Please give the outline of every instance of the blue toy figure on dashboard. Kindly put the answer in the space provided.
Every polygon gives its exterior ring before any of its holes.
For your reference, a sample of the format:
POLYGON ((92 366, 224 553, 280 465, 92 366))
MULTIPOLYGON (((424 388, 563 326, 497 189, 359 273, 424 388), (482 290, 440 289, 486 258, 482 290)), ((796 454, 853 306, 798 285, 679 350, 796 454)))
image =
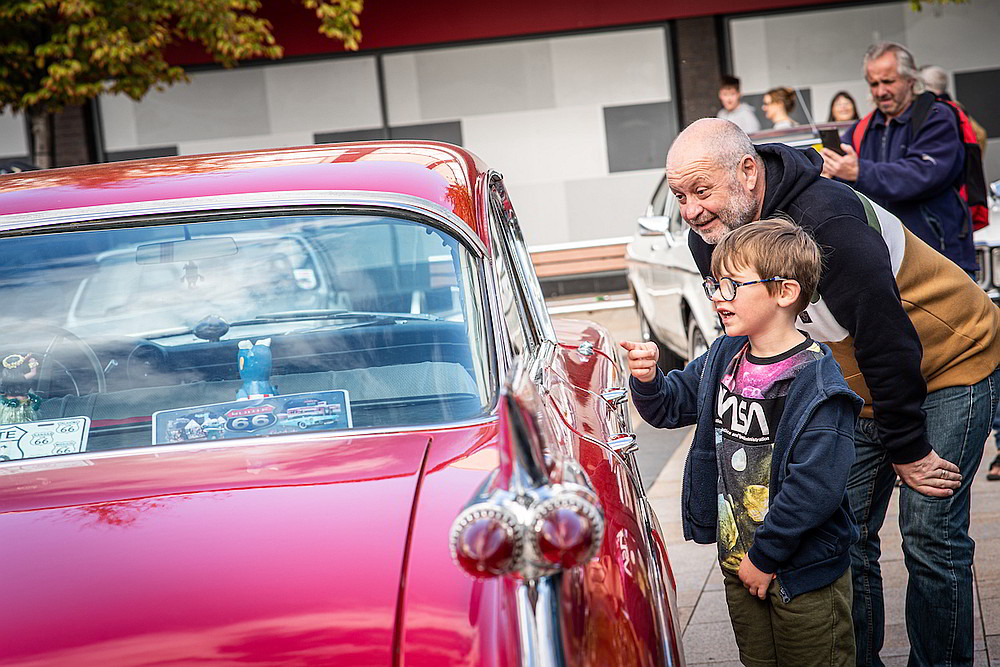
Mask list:
POLYGON ((277 395, 277 390, 270 382, 270 377, 272 362, 272 356, 270 348, 271 338, 265 338, 252 343, 248 340, 242 340, 238 342, 239 354, 239 371, 243 384, 237 395, 237 399, 242 400, 264 398, 277 395))

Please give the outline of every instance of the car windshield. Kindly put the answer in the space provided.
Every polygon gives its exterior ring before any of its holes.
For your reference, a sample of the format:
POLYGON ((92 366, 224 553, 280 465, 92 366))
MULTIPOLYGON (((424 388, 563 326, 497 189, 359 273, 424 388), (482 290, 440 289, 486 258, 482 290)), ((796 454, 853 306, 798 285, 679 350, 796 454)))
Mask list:
POLYGON ((95 229, 11 236, 0 240, 2 324, 0 332, 0 461, 91 451, 254 436, 275 436, 353 428, 391 429, 431 425, 481 416, 493 400, 479 260, 460 240, 440 229, 414 221, 374 215, 281 215, 136 226, 118 224, 95 229))

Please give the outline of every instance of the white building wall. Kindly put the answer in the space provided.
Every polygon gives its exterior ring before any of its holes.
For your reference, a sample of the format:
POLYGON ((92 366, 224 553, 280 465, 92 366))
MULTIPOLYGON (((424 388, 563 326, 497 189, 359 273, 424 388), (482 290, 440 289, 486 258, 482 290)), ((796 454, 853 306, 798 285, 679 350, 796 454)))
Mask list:
MULTIPOLYGON (((826 120, 831 100, 837 91, 846 90, 854 96, 862 116, 873 108, 867 86, 862 75, 863 56, 869 45, 878 41, 894 41, 906 45, 915 56, 918 66, 933 64, 943 67, 953 76, 959 72, 1000 69, 1000 13, 996 0, 975 0, 966 4, 938 6, 927 2, 921 12, 912 11, 908 2, 805 11, 732 19, 729 23, 734 74, 741 78, 744 94, 754 95, 779 85, 811 88, 815 120, 826 120)), ((1000 135, 990 140, 985 158, 988 180, 1000 179, 1000 135)))
POLYGON ((25 117, 21 114, 8 112, 0 114, 0 159, 26 159, 28 155, 27 133, 25 117))
MULTIPOLYGON (((665 27, 659 26, 388 53, 382 57, 388 125, 402 136, 452 137, 504 174, 530 245, 619 237, 631 234, 659 178, 667 147, 677 132, 677 113, 672 94, 669 38, 665 27)), ((122 97, 102 97, 101 113, 106 149, 112 159, 165 154, 183 154, 288 146, 382 136, 376 56, 359 55, 297 62, 283 62, 191 73, 191 82, 150 94, 139 104, 122 97)), ((933 62, 955 73, 1000 65, 1000 15, 993 0, 979 0, 963 5, 931 6, 914 13, 906 1, 745 17, 729 20, 732 62, 747 94, 759 94, 776 85, 808 87, 816 117, 824 121, 832 94, 845 88, 857 99, 862 112, 869 108, 867 88, 861 76, 861 56, 872 40, 889 39, 907 43, 922 62, 933 62)), ((25 153, 23 125, 0 115, 0 156, 25 153)), ((1000 179, 1000 136, 986 154, 988 177, 1000 179)))
MULTIPOLYGON (((407 127, 419 137, 422 125, 445 124, 459 132, 462 144, 504 175, 529 245, 618 237, 631 234, 657 182, 665 150, 677 129, 672 103, 667 29, 654 27, 392 53, 382 57, 389 127, 407 127), (640 125, 666 114, 667 121, 653 133, 655 159, 633 166, 610 163, 608 144, 627 134, 632 111, 640 125), (607 128, 605 110, 616 110, 616 126, 607 128)), ((100 100, 106 151, 113 160, 152 155, 185 154, 311 144, 331 133, 336 140, 377 137, 382 125, 375 56, 356 56, 191 73, 191 82, 148 94, 139 104, 121 96, 106 96, 100 100)))

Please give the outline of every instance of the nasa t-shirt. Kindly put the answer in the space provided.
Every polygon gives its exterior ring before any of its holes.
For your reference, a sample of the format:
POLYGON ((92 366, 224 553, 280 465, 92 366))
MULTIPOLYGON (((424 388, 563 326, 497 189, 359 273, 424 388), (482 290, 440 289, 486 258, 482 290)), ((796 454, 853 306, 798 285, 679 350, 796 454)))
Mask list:
POLYGON ((763 358, 751 355, 748 343, 730 362, 721 380, 716 403, 715 423, 716 451, 719 470, 718 491, 718 544, 720 561, 724 568, 735 573, 752 544, 756 527, 762 523, 768 511, 770 474, 775 431, 783 411, 787 392, 792 380, 803 366, 822 357, 823 352, 817 343, 808 338, 802 343, 779 355, 763 358))

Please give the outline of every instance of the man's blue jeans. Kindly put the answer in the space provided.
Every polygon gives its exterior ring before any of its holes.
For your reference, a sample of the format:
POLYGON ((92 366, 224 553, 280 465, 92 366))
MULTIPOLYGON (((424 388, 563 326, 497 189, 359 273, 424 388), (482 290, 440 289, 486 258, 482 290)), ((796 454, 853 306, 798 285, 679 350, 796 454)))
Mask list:
MULTIPOLYGON (((1000 368, 977 385, 941 389, 928 394, 923 406, 927 419, 927 435, 936 454, 959 466, 963 477, 961 487, 949 498, 930 498, 903 486, 900 490, 899 524, 903 540, 904 561, 908 572, 905 612, 910 648, 908 666, 972 665, 974 640, 972 570, 974 542, 968 535, 970 511, 970 487, 979 466, 1000 393, 1000 368)), ((895 473, 876 432, 874 420, 860 419, 856 429, 856 458, 848 484, 849 498, 861 531, 859 542, 851 549, 854 591, 853 616, 855 628, 858 666, 883 666, 878 654, 884 639, 884 600, 879 562, 880 544, 879 534, 894 486, 895 473)))
POLYGON ((992 426, 993 431, 995 436, 998 453, 1000 455, 1000 405, 998 405, 997 409, 994 414, 992 426))

